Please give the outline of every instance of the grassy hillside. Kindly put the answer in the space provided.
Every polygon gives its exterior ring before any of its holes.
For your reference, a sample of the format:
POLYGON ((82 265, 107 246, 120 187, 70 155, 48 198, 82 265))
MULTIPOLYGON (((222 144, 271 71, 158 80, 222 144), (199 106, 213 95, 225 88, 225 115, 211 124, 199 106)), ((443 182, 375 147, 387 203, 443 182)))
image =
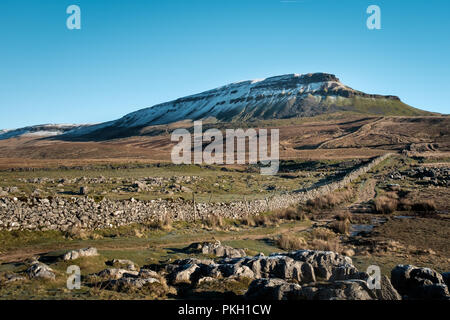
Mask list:
POLYGON ((358 112, 359 113, 376 115, 395 116, 427 116, 433 115, 433 113, 415 108, 408 105, 399 100, 392 99, 388 99, 357 97, 351 98, 338 98, 334 105, 335 109, 358 112))

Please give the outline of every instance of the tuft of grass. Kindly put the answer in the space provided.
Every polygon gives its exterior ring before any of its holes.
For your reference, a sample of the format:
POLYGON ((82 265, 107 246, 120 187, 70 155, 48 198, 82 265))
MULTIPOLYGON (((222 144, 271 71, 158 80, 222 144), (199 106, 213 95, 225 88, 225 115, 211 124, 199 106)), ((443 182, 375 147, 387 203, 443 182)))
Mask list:
POLYGON ((347 234, 349 233, 350 228, 350 224, 349 220, 345 220, 341 221, 333 221, 329 226, 334 232, 346 235, 347 234))
POLYGON ((307 247, 307 243, 305 239, 304 238, 293 235, 288 235, 282 234, 277 240, 277 244, 281 249, 289 251, 305 249, 307 247))
POLYGON ((336 213, 335 219, 339 221, 347 221, 347 220, 351 222, 351 214, 347 211, 343 212, 341 212, 337 214, 336 213))
POLYGON ((375 210, 378 213, 384 214, 388 214, 392 213, 396 211, 399 203, 397 199, 394 199, 383 195, 383 196, 378 197, 374 200, 375 210))
POLYGON ((311 246, 314 250, 327 251, 331 251, 339 253, 343 250, 342 249, 338 239, 323 240, 319 239, 315 239, 311 241, 311 246))
POLYGON ((302 211, 300 207, 290 207, 285 209, 277 211, 275 214, 277 218, 287 220, 293 220, 302 221, 306 219, 307 218, 306 214, 302 211))
POLYGON ((436 205, 434 201, 432 200, 422 200, 424 201, 417 202, 412 205, 412 210, 420 212, 422 215, 427 214, 434 213, 436 210, 436 205))
POLYGON ((173 224, 173 222, 171 218, 167 216, 151 222, 149 225, 150 228, 164 231, 168 231, 172 230, 173 224))
POLYGON ((327 241, 335 239, 337 236, 333 231, 327 228, 326 228, 318 227, 320 228, 316 228, 311 231, 310 235, 313 240, 316 239, 327 241))
POLYGON ((255 220, 253 216, 247 216, 243 218, 240 221, 240 223, 247 226, 252 227, 256 226, 256 224, 255 220))
POLYGON ((210 215, 202 220, 204 224, 211 228, 223 228, 225 224, 224 221, 224 220, 221 216, 215 215, 210 215))
POLYGON ((306 204, 311 209, 319 210, 324 209, 329 209, 333 208, 342 203, 351 201, 354 195, 352 190, 348 189, 338 192, 332 193, 312 199, 308 200, 306 204))

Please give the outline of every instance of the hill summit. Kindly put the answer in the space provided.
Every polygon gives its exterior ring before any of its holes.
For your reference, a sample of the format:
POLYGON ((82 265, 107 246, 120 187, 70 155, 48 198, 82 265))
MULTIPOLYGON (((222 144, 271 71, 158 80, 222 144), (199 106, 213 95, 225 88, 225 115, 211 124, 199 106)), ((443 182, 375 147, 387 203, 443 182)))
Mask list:
POLYGON ((370 94, 355 90, 341 83, 335 75, 326 73, 311 73, 307 74, 289 74, 261 79, 236 82, 214 89, 150 107, 128 114, 117 120, 90 126, 70 131, 66 136, 115 138, 133 135, 140 129, 148 126, 166 124, 184 120, 195 120, 213 118, 223 122, 280 119, 298 117, 306 117, 341 111, 348 111, 376 115, 394 115, 415 116, 426 115, 431 113, 414 108, 403 103, 397 96, 370 94))

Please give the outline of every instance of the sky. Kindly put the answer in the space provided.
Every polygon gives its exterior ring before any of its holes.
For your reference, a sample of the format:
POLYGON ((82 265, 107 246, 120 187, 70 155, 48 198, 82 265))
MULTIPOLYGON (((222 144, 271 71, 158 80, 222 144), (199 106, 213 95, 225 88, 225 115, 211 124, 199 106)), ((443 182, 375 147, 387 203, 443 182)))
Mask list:
POLYGON ((406 103, 418 108, 441 113, 449 113, 450 71, 450 1, 357 0, 153 0, 0 0, 0 130, 47 123, 93 123, 113 120, 133 111, 240 80, 257 79, 281 74, 323 72, 335 74, 345 85, 369 93, 397 95, 406 103), (366 25, 368 5, 378 5, 381 10, 381 30, 369 30, 366 25), (81 10, 81 30, 69 30, 66 25, 68 5, 78 5, 81 10))

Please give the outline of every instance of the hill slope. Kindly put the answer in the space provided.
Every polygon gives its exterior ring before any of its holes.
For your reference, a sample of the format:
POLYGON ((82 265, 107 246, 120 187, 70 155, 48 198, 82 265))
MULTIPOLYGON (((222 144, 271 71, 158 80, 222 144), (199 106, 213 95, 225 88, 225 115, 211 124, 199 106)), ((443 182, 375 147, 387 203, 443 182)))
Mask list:
POLYGON ((65 134, 65 137, 80 138, 108 139, 138 135, 140 129, 152 125, 166 124, 184 120, 195 120, 209 118, 214 118, 221 122, 292 118, 297 117, 308 117, 340 111, 349 111, 375 115, 393 115, 414 116, 429 115, 430 113, 412 107, 405 104, 396 96, 386 96, 364 93, 353 89, 341 83, 335 75, 323 73, 305 74, 306 75, 293 74, 278 76, 260 80, 243 81, 234 83, 198 94, 186 97, 133 112, 117 120, 78 129, 65 134))

